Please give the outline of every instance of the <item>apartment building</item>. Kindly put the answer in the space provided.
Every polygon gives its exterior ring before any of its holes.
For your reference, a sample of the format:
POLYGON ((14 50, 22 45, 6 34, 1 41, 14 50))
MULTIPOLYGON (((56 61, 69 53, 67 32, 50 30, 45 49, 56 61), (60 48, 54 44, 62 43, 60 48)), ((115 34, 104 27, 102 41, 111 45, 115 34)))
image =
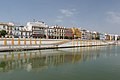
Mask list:
POLYGON ((20 32, 23 30, 24 26, 14 25, 13 30, 13 37, 16 38, 21 38, 22 34, 21 36, 22 33, 20 32))
POLYGON ((51 36, 55 39, 64 39, 65 35, 65 27, 60 26, 56 25, 55 26, 49 27, 48 32, 48 36, 51 36))
POLYGON ((7 33, 6 37, 8 38, 12 38, 13 36, 14 24, 10 22, 6 23, 8 22, 0 22, 0 30, 5 30, 7 33))
POLYGON ((41 21, 38 21, 34 22, 28 22, 26 27, 28 31, 32 31, 32 37, 35 38, 46 38, 46 34, 47 36, 46 31, 47 33, 46 29, 46 28, 49 26, 45 24, 45 23, 41 21))

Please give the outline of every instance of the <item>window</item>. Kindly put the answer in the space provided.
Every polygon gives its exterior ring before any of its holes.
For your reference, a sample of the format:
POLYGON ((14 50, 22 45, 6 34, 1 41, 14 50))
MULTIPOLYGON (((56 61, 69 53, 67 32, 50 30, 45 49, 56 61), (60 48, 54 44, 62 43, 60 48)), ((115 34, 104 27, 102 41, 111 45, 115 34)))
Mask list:
POLYGON ((3 29, 5 29, 5 26, 3 26, 3 29))

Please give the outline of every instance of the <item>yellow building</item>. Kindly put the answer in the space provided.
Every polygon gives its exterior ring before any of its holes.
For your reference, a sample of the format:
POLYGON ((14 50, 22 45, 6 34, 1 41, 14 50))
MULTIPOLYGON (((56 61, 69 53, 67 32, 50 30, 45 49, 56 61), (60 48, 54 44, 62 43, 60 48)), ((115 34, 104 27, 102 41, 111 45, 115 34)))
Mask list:
POLYGON ((73 27, 74 28, 71 28, 75 39, 76 38, 81 38, 82 37, 82 33, 79 28, 77 28, 73 27))

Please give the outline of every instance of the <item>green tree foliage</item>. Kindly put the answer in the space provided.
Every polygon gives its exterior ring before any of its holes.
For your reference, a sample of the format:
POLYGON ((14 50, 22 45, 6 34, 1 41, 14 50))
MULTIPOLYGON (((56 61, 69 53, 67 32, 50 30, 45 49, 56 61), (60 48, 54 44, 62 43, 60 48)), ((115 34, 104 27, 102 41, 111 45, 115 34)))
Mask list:
POLYGON ((68 39, 68 36, 65 36, 65 39, 68 39))
POLYGON ((7 32, 5 30, 1 30, 0 33, 1 36, 5 37, 6 34, 7 36, 7 32))
POLYGON ((96 40, 100 40, 100 37, 98 36, 97 35, 96 40))
POLYGON ((120 38, 117 38, 117 40, 120 40, 120 38))

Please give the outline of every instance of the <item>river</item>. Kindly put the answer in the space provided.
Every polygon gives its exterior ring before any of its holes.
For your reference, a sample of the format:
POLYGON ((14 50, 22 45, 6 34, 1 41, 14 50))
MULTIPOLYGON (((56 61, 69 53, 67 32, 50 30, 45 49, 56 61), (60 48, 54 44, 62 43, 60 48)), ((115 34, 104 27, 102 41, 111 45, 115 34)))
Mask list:
POLYGON ((120 78, 120 46, 100 46, 98 47, 91 47, 73 48, 58 49, 44 50, 27 51, 13 52, 5 52, 0 54, 0 80, 119 80, 120 78))

